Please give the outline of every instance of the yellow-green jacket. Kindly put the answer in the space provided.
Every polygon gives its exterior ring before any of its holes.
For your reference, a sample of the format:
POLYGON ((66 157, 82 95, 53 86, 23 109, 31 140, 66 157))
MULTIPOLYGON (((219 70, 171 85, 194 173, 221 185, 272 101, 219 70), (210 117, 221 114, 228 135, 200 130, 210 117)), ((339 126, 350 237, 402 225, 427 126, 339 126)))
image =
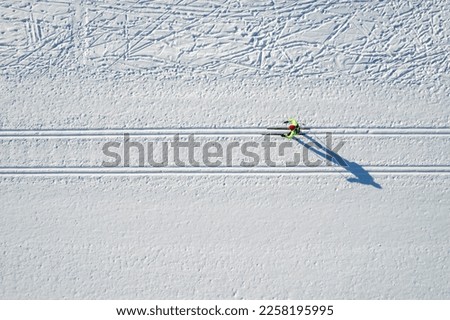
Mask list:
POLYGON ((286 138, 291 139, 300 132, 300 128, 298 123, 295 119, 291 118, 287 120, 288 121, 290 125, 294 125, 296 127, 295 129, 290 131, 288 134, 284 135, 286 138))

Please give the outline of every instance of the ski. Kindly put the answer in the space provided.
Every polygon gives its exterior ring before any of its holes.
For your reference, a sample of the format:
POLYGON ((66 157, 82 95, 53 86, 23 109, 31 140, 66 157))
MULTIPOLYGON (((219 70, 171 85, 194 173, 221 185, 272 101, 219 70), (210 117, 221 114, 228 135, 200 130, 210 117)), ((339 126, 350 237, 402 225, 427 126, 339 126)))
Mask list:
MULTIPOLYGON (((273 133, 267 132, 269 133, 263 133, 260 135, 270 135, 281 136, 284 134, 280 132, 271 132, 273 133)), ((296 135, 302 135, 305 133, 301 131, 296 135)), ((286 133, 288 133, 288 130, 286 130, 286 133)))
POLYGON ((279 127, 267 127, 266 129, 268 132, 261 134, 265 136, 276 135, 284 137, 292 133, 292 129, 288 128, 291 127, 293 122, 294 124, 295 122, 294 126, 296 127, 296 135, 303 135, 305 130, 306 131, 310 130, 310 128, 308 127, 300 127, 295 120, 291 119, 292 121, 291 125, 288 127, 289 126, 279 127), (274 132, 269 132, 271 131, 273 131, 274 132))
MULTIPOLYGON (((283 127, 269 127, 267 128, 266 128, 269 132, 265 133, 262 133, 263 136, 278 136, 282 137, 284 134, 288 134, 289 132, 289 128, 283 127), (275 131, 274 132, 270 132, 271 130, 275 131), (285 132, 280 132, 280 131, 284 131, 285 132)), ((297 135, 301 135, 305 133, 303 131, 312 129, 310 128, 300 128, 300 129, 297 134, 297 135)))
MULTIPOLYGON (((270 130, 284 130, 288 131, 290 130, 286 127, 269 127, 265 129, 270 130)), ((309 130, 312 128, 306 127, 300 127, 300 130, 309 130)))

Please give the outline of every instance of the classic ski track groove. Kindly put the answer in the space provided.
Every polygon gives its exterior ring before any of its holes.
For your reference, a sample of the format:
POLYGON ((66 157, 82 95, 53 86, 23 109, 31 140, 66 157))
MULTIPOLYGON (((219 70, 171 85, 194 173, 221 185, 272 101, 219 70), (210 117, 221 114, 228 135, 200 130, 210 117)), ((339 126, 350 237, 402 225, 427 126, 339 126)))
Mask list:
MULTIPOLYGON (((238 136, 245 136, 258 135, 278 132, 275 130, 268 130, 264 128, 209 128, 193 127, 191 128, 141 128, 119 129, 108 129, 104 128, 98 129, 52 129, 34 130, 30 129, 16 130, 0 130, 0 138, 27 138, 50 137, 64 137, 68 138, 85 137, 120 136, 124 134, 128 134, 132 136, 163 136, 179 134, 184 135, 194 134, 199 135, 215 135, 238 136)), ((335 135, 344 135, 351 136, 355 135, 374 136, 399 136, 403 135, 414 136, 420 136, 424 135, 431 136, 445 136, 450 135, 450 128, 397 128, 375 127, 371 128, 333 127, 318 127, 305 131, 305 133, 316 134, 322 134, 331 133, 335 135)))
MULTIPOLYGON (((78 176, 93 175, 133 175, 180 174, 197 175, 220 174, 238 174, 249 175, 272 174, 291 174, 311 175, 322 174, 326 175, 345 174, 349 174, 344 168, 335 166, 333 167, 251 167, 247 168, 243 167, 163 167, 159 168, 153 167, 119 167, 115 168, 99 167, 6 167, 0 168, 0 176, 9 175, 74 175, 78 176)), ((388 174, 407 175, 419 175, 424 174, 445 175, 450 174, 450 165, 441 165, 437 166, 363 166, 364 170, 372 174, 384 175, 388 174)))

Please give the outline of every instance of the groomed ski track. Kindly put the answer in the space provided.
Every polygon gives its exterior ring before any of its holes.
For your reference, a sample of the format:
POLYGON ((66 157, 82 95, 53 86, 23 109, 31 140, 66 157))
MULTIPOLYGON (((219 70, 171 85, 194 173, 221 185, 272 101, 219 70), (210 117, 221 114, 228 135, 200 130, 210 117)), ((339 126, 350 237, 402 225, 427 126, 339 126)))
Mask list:
MULTIPOLYGON (((91 175, 160 175, 164 174, 183 175, 264 175, 283 174, 308 175, 323 174, 327 175, 346 174, 346 169, 335 165, 332 167, 328 166, 312 167, 298 166, 294 167, 284 166, 269 167, 262 165, 249 168, 238 166, 227 166, 209 167, 205 166, 181 167, 167 166, 163 168, 151 167, 106 168, 99 166, 88 166, 84 165, 77 167, 52 165, 48 166, 44 164, 38 166, 22 166, 12 167, 4 166, 0 167, 0 175, 78 175, 82 176, 91 175)), ((177 134, 181 136, 187 135, 221 137, 235 137, 258 136, 276 131, 263 128, 214 128, 195 127, 191 128, 133 128, 113 129, 109 128, 91 129, 80 129, 0 130, 0 139, 10 141, 25 139, 59 139, 63 144, 65 139, 117 138, 127 134, 131 137, 169 137, 177 134)), ((360 137, 406 137, 410 136, 425 137, 450 137, 450 128, 397 128, 375 127, 370 128, 342 127, 316 127, 304 131, 307 135, 323 137, 326 133, 339 137, 351 136, 360 137)), ((380 175, 413 175, 430 174, 437 175, 450 173, 450 165, 444 164, 438 165, 391 165, 387 164, 380 165, 364 165, 363 169, 371 174, 380 175)), ((278 142, 287 141, 280 138, 278 142)))
MULTIPOLYGON (((191 128, 134 128, 112 129, 108 128, 92 129, 45 129, 35 130, 31 129, 15 130, 0 130, 0 138, 21 138, 44 137, 86 137, 109 136, 120 136, 126 134, 133 136, 150 136, 185 135, 213 135, 219 137, 224 135, 231 136, 236 136, 257 135, 271 133, 276 133, 277 131, 260 128, 211 128, 193 127, 191 128)), ((445 135, 450 137, 450 128, 394 128, 378 127, 366 128, 344 127, 315 127, 305 131, 305 133, 314 134, 323 134, 330 133, 334 135, 349 136, 356 135, 399 136, 403 135, 430 136, 434 135, 439 136, 445 135)))
MULTIPOLYGON (((124 168, 94 168, 86 167, 82 168, 78 167, 74 168, 66 167, 32 167, 22 168, 18 167, 10 168, 0 168, 0 175, 35 175, 39 176, 52 175, 98 176, 107 175, 139 175, 143 176, 148 175, 218 175, 293 175, 332 175, 345 174, 347 171, 339 167, 262 167, 260 166, 251 168, 233 167, 182 167, 146 168, 139 167, 137 168, 130 167, 124 168)), ((375 175, 432 175, 450 174, 450 165, 447 166, 364 166, 364 170, 375 175)))

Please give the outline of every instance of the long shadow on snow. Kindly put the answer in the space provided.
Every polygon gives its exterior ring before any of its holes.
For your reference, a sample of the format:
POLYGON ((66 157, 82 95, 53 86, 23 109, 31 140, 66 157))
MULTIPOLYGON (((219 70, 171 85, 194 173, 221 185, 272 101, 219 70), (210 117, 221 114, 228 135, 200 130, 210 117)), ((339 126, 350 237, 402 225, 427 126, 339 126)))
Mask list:
POLYGON ((355 176, 347 179, 348 182, 355 183, 353 182, 372 186, 378 189, 382 188, 380 184, 377 183, 367 170, 366 170, 360 165, 355 162, 348 161, 319 142, 307 134, 301 135, 311 141, 317 148, 316 148, 309 143, 304 143, 301 139, 294 137, 297 142, 309 150, 313 152, 323 158, 335 164, 340 166, 346 170, 350 173, 355 176))

